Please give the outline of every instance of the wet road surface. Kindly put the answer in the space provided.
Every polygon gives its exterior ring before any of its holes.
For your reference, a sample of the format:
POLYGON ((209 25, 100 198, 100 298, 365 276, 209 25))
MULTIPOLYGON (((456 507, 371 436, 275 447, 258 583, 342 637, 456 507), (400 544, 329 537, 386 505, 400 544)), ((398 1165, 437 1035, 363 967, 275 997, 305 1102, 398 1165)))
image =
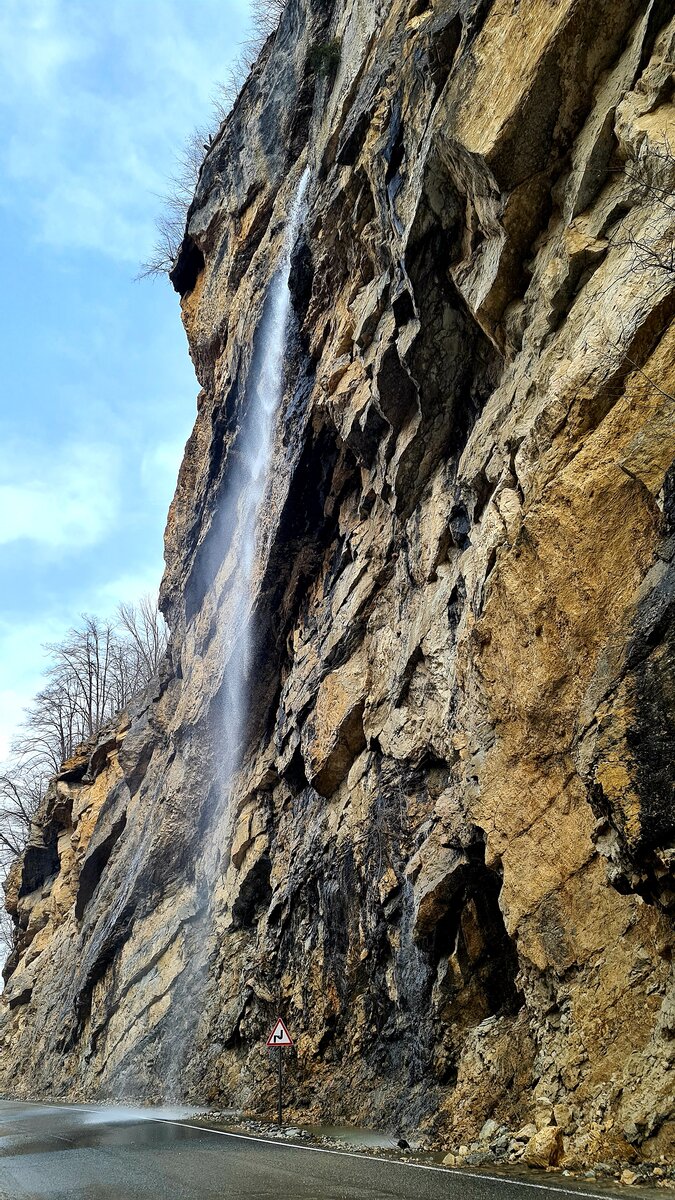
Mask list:
POLYGON ((267 1197, 277 1200, 450 1200, 555 1200, 564 1200, 565 1195, 612 1196, 610 1190, 594 1191, 579 1185, 567 1192, 563 1179, 535 1184, 385 1162, 356 1154, 328 1152, 224 1134, 181 1123, 180 1113, 173 1120, 148 1118, 142 1110, 35 1105, 0 1100, 0 1200, 244 1200, 267 1197))

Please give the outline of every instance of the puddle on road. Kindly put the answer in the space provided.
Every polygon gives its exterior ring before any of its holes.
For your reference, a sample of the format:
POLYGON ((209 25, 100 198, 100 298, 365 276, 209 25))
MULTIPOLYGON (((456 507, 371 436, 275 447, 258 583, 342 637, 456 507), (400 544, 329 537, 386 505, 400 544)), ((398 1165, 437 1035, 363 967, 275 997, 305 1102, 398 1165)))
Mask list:
POLYGON ((293 1142, 308 1145, 319 1143, 330 1148, 358 1151, 397 1151, 397 1136, 369 1128, 328 1124, 305 1124, 289 1120, 285 1122, 281 1134, 277 1123, 243 1116, 241 1112, 225 1111, 209 1114, 202 1111, 196 1119, 195 1124, 225 1132, 257 1138, 278 1140, 282 1143, 293 1142))
POLYGON ((103 1107, 95 1109, 62 1106, 35 1105, 17 1110, 0 1112, 0 1158, 54 1153, 93 1147, 151 1147, 162 1148, 195 1138, 194 1128, 167 1123, 194 1118, 195 1108, 173 1108, 151 1109, 127 1106, 103 1107))
POLYGON ((351 1148, 366 1149, 396 1149, 397 1139, 380 1131, 363 1128, 346 1127, 333 1125, 304 1125, 297 1127, 319 1139, 324 1139, 334 1140, 351 1148))
POLYGON ((171 1125, 164 1122, 144 1119, 133 1123, 128 1121, 120 1123, 114 1122, 89 1124, 73 1132, 69 1137, 70 1148, 82 1149, 93 1147, 110 1149, 115 1148, 164 1148, 188 1141, 195 1143, 195 1128, 171 1125))
POLYGON ((29 1154, 49 1153, 63 1149, 67 1144, 67 1140, 56 1136, 36 1137, 30 1134, 17 1133, 0 1137, 0 1157, 12 1157, 29 1154))
POLYGON ((193 1107, 155 1107, 106 1105, 99 1108, 80 1108, 74 1109, 87 1124, 105 1124, 113 1122, 117 1124, 142 1121, 183 1121, 191 1119, 198 1113, 204 1111, 193 1107))

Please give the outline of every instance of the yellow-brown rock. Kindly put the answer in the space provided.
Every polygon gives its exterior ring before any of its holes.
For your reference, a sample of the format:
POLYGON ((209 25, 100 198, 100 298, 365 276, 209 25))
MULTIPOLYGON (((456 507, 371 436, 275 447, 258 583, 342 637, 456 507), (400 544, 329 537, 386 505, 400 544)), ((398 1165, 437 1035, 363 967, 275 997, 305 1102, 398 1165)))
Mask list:
POLYGON ((675 410, 674 17, 659 0, 389 0, 293 0, 207 154, 173 273, 201 392, 167 527, 162 602, 172 637, 160 684, 129 716, 94 772, 92 750, 66 766, 6 895, 19 929, 0 1030, 0 1087, 16 1094, 165 1097, 266 1110, 275 1084, 262 1044, 279 1009, 297 1041, 288 1076, 296 1115, 406 1128, 421 1123, 449 1147, 470 1144, 487 1122, 533 1132, 524 1160, 541 1165, 631 1157, 641 1145, 672 1154, 675 1003, 673 998, 675 410), (286 384, 253 573, 254 657, 244 760, 231 786, 223 775, 223 678, 231 648, 240 547, 231 517, 238 442, 261 312, 280 252, 288 207, 305 164, 311 169, 306 223, 293 256, 286 384), (338 39, 342 57, 334 72, 312 74, 308 49, 338 39))
POLYGON ((545 1167, 558 1165, 562 1151, 562 1136, 560 1131, 557 1127, 548 1125, 541 1128, 527 1143, 521 1159, 528 1165, 534 1167, 545 1167))

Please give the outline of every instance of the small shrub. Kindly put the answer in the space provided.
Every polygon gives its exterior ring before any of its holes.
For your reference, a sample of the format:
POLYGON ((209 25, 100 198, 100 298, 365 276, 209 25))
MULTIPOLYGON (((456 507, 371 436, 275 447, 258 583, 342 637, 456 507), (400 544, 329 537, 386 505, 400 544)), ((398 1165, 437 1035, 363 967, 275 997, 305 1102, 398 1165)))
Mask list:
POLYGON ((327 77, 336 71, 341 57, 341 43, 337 38, 333 40, 312 45, 309 52, 309 64, 312 71, 321 78, 327 77))

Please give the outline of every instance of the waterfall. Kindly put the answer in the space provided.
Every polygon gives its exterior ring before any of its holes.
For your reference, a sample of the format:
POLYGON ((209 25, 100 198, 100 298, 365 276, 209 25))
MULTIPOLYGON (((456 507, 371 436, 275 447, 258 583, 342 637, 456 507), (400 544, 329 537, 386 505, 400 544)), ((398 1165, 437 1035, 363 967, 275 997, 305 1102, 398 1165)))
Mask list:
POLYGON ((280 260, 270 284, 260 323, 256 332, 252 370, 247 383, 246 409, 236 446, 239 475, 236 497, 237 512, 232 514, 236 527, 235 541, 239 556, 229 602, 231 651, 223 677, 223 750, 222 773, 226 783, 240 766, 247 710, 252 638, 252 585, 256 553, 258 520, 268 482, 277 416, 284 389, 284 373, 291 299, 290 284, 291 258, 305 213, 305 200, 310 174, 307 167, 299 182, 288 215, 280 260))
MULTIPOLYGON (((254 350, 238 431, 229 449, 228 491, 221 501, 219 525, 231 556, 230 571, 220 603, 223 607, 224 663, 217 728, 212 730, 218 769, 221 804, 226 804, 234 776, 241 764, 249 705, 250 671, 253 642, 252 612, 261 510, 268 486, 279 409, 284 392, 286 352, 291 304, 290 279, 292 254, 305 212, 305 198, 310 176, 307 168, 298 183, 288 215, 280 257, 268 289, 254 341, 254 350)), ((220 837, 208 836, 203 841, 196 876, 195 908, 183 925, 184 957, 190 968, 181 973, 173 988, 171 1009, 165 1027, 163 1078, 164 1096, 179 1101, 185 1096, 185 1075, 198 1038, 197 1027, 210 974, 209 955, 213 950, 210 904, 217 878, 222 874, 220 837)))

